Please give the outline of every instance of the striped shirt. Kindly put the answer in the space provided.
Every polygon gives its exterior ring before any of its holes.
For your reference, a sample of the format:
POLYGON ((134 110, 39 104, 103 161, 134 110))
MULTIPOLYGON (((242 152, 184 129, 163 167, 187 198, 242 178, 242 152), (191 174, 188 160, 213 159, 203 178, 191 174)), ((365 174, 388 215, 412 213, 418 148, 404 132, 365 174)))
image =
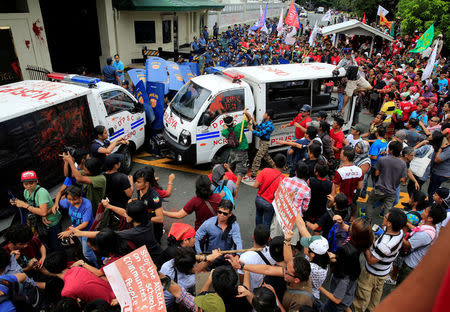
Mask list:
POLYGON ((403 232, 401 229, 400 233, 396 235, 390 235, 385 233, 380 236, 373 244, 370 249, 371 255, 380 261, 374 264, 370 264, 366 261, 366 268, 368 272, 374 275, 379 276, 386 276, 390 271, 393 262, 397 256, 402 245, 403 236, 403 232))

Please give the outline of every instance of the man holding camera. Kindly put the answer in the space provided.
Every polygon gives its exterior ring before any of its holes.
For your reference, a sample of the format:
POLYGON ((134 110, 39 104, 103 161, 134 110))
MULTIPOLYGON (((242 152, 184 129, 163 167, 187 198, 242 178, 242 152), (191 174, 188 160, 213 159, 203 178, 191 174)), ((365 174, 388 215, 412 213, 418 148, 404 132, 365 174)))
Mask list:
POLYGON ((360 75, 358 65, 352 54, 352 51, 349 47, 344 49, 345 58, 340 61, 336 68, 333 72, 333 74, 337 75, 340 68, 344 68, 346 71, 346 76, 348 80, 346 85, 344 101, 342 107, 340 114, 344 117, 345 108, 349 100, 353 95, 354 92, 360 92, 372 90, 372 86, 368 83, 366 79, 360 75))

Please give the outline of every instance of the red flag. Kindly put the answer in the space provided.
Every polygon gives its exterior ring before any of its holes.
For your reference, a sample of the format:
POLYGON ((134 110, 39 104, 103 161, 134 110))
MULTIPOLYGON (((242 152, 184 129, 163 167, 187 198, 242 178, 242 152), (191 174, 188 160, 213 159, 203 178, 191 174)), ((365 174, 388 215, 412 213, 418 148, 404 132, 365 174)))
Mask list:
POLYGON ((299 19, 297 11, 292 0, 291 1, 290 7, 285 19, 284 23, 287 25, 295 27, 298 29, 300 28, 299 21, 299 19))
POLYGON ((366 24, 366 23, 365 12, 362 20, 362 23, 366 24))

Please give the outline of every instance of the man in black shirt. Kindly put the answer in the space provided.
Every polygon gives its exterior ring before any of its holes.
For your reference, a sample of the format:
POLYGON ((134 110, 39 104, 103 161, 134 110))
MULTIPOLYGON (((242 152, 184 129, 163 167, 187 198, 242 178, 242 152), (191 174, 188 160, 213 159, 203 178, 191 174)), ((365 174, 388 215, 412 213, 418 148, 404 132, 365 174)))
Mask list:
MULTIPOLYGON (((132 195, 133 191, 133 181, 132 177, 118 171, 121 165, 123 158, 122 154, 112 154, 107 156, 105 160, 104 167, 106 171, 102 174, 106 177, 106 188, 105 195, 111 205, 123 208, 126 207, 129 199, 132 195)), ((125 229, 126 220, 122 217, 116 216, 115 214, 110 216, 108 227, 115 229, 125 229), (119 222, 114 222, 115 220, 119 222)))
POLYGON ((312 223, 316 223, 319 219, 326 211, 327 199, 327 195, 331 194, 332 186, 332 182, 325 177, 328 175, 329 169, 328 165, 319 161, 314 169, 315 177, 311 177, 308 181, 308 184, 311 190, 311 199, 307 210, 304 215, 304 219, 312 223))

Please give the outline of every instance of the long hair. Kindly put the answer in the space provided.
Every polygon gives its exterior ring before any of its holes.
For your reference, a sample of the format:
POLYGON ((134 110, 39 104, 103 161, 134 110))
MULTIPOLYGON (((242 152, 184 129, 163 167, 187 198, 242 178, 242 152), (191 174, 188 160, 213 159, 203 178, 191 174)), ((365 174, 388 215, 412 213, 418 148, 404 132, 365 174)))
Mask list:
POLYGON ((352 223, 351 227, 350 236, 350 240, 355 247, 360 251, 364 251, 372 245, 374 238, 370 222, 365 219, 359 218, 352 223))
POLYGON ((196 183, 196 196, 202 199, 207 200, 208 200, 213 193, 211 189, 211 182, 208 177, 209 176, 203 175, 201 175, 197 178, 196 183))

